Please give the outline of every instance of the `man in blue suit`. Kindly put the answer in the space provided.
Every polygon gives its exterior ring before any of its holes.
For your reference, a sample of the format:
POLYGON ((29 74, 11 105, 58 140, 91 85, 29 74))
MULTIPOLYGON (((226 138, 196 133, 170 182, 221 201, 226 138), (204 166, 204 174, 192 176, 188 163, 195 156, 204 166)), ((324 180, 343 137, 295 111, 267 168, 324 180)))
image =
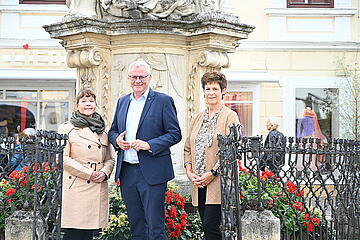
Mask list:
POLYGON ((149 88, 151 77, 151 70, 148 64, 141 60, 130 64, 128 74, 129 83, 133 90, 133 92, 119 99, 117 105, 115 115, 109 133, 109 137, 110 141, 118 152, 115 180, 120 180, 121 193, 127 209, 132 237, 131 240, 161 240, 166 239, 164 223, 164 207, 165 193, 168 181, 174 178, 174 173, 169 148, 181 140, 181 132, 173 99, 168 95, 154 91, 149 88))

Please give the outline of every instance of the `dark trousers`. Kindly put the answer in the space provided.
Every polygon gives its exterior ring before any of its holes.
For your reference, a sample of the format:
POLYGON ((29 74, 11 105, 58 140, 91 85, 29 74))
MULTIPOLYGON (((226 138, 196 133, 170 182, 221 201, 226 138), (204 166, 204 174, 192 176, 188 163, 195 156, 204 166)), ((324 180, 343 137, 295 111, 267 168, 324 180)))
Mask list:
POLYGON ((62 229, 64 233, 63 240, 93 240, 94 235, 95 236, 98 236, 101 229, 78 229, 68 228, 64 228, 62 229))
POLYGON ((123 162, 120 177, 121 186, 120 184, 122 197, 126 206, 128 215, 131 234, 131 240, 162 240, 166 239, 165 232, 165 225, 164 220, 165 214, 164 203, 165 199, 166 183, 155 185, 151 185, 146 182, 141 170, 140 165, 133 165, 123 162))
POLYGON ((207 188, 205 187, 203 188, 199 188, 198 191, 198 208, 202 223, 205 235, 205 240, 221 240, 222 238, 221 233, 219 227, 220 227, 221 219, 221 205, 219 204, 205 204, 206 200, 206 194, 207 188))

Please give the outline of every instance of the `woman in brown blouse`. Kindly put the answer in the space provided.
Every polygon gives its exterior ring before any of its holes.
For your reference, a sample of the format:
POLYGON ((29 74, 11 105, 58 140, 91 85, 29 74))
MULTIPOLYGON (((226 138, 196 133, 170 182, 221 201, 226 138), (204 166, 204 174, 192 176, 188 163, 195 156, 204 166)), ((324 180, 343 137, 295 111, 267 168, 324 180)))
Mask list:
POLYGON ((193 185, 192 192, 193 205, 198 207, 204 230, 206 240, 221 240, 221 233, 219 229, 221 218, 221 200, 220 179, 218 175, 219 165, 219 158, 217 154, 219 150, 218 146, 217 135, 220 134, 224 135, 229 133, 229 126, 239 123, 238 117, 236 113, 227 107, 223 105, 222 101, 227 85, 227 81, 225 77, 222 73, 212 72, 204 74, 201 80, 202 87, 204 92, 204 98, 207 106, 206 110, 195 115, 191 122, 190 127, 189 136, 187 137, 184 149, 184 164, 187 176, 193 185))

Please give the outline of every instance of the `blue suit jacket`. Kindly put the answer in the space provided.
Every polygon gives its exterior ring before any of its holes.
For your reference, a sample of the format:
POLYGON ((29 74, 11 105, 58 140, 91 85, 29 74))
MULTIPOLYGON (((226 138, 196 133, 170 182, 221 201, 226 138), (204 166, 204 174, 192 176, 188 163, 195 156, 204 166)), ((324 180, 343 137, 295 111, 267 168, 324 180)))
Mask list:
MULTIPOLYGON (((148 142, 152 151, 144 151, 142 150, 137 152, 141 170, 147 182, 153 185, 166 182, 174 178, 174 173, 169 148, 181 140, 181 132, 177 118, 176 110, 173 99, 168 95, 154 91, 150 89, 139 122, 136 138, 148 142)), ((130 94, 118 99, 115 115, 108 135, 110 141, 118 152, 117 161, 117 166, 115 176, 115 181, 119 178, 124 155, 124 151, 117 146, 116 139, 121 133, 126 130, 126 120, 128 109, 130 102, 130 94)))

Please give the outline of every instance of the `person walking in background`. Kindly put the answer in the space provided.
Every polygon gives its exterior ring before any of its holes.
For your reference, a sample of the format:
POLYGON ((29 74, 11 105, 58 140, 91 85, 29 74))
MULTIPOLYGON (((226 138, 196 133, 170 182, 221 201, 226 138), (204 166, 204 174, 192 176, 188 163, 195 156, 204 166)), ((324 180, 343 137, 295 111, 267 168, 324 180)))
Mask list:
POLYGON ((110 141, 118 152, 117 161, 117 166, 115 176, 115 181, 120 180, 121 193, 126 206, 129 219, 132 240, 161 240, 166 239, 165 235, 164 220, 164 209, 165 193, 168 181, 174 178, 174 172, 171 158, 170 147, 177 143, 181 140, 181 132, 177 118, 176 110, 173 99, 169 96, 152 90, 149 86, 152 77, 149 65, 145 61, 139 60, 129 65, 128 75, 129 83, 133 92, 119 99, 117 105, 116 110, 109 134, 110 141))
POLYGON ((63 153, 63 180, 61 226, 65 232, 63 240, 89 240, 99 233, 100 229, 106 227, 108 223, 109 206, 108 187, 107 181, 114 167, 114 156, 110 145, 108 142, 108 136, 105 131, 105 124, 103 119, 96 111, 96 94, 90 89, 87 88, 79 91, 76 100, 76 110, 72 115, 70 121, 62 124, 57 132, 68 135, 68 140, 63 153))
MULTIPOLYGON (((284 136, 281 132, 277 131, 279 124, 276 118, 271 117, 267 119, 266 126, 266 127, 269 132, 265 140, 264 146, 265 150, 270 149, 281 148, 282 142, 284 136)), ((285 162, 285 155, 284 153, 276 152, 264 152, 264 153, 261 158, 260 165, 260 170, 264 171, 265 170, 269 170, 276 174, 278 174, 285 162)))
POLYGON ((204 92, 204 99, 208 109, 195 115, 191 121, 189 134, 186 140, 184 151, 184 164, 187 176, 193 184, 192 191, 192 200, 193 205, 198 207, 204 230, 206 240, 221 240, 222 237, 219 228, 221 220, 221 193, 219 173, 219 158, 217 154, 219 150, 217 138, 218 133, 224 135, 229 133, 229 127, 233 124, 239 124, 238 116, 234 111, 223 105, 222 101, 227 85, 227 81, 225 77, 222 73, 212 72, 204 74, 201 80, 202 87, 204 92))
POLYGON ((23 130, 23 131, 16 135, 15 144, 15 154, 13 154, 10 160, 11 169, 14 170, 21 171, 23 167, 28 166, 31 161, 31 160, 35 158, 34 144, 30 144, 29 146, 32 146, 33 149, 31 150, 23 143, 21 143, 21 139, 27 139, 25 138, 35 137, 37 131, 33 128, 27 128, 23 130), (33 155, 29 158, 27 154, 33 155), (29 150, 30 151, 25 151, 25 150, 29 150))

